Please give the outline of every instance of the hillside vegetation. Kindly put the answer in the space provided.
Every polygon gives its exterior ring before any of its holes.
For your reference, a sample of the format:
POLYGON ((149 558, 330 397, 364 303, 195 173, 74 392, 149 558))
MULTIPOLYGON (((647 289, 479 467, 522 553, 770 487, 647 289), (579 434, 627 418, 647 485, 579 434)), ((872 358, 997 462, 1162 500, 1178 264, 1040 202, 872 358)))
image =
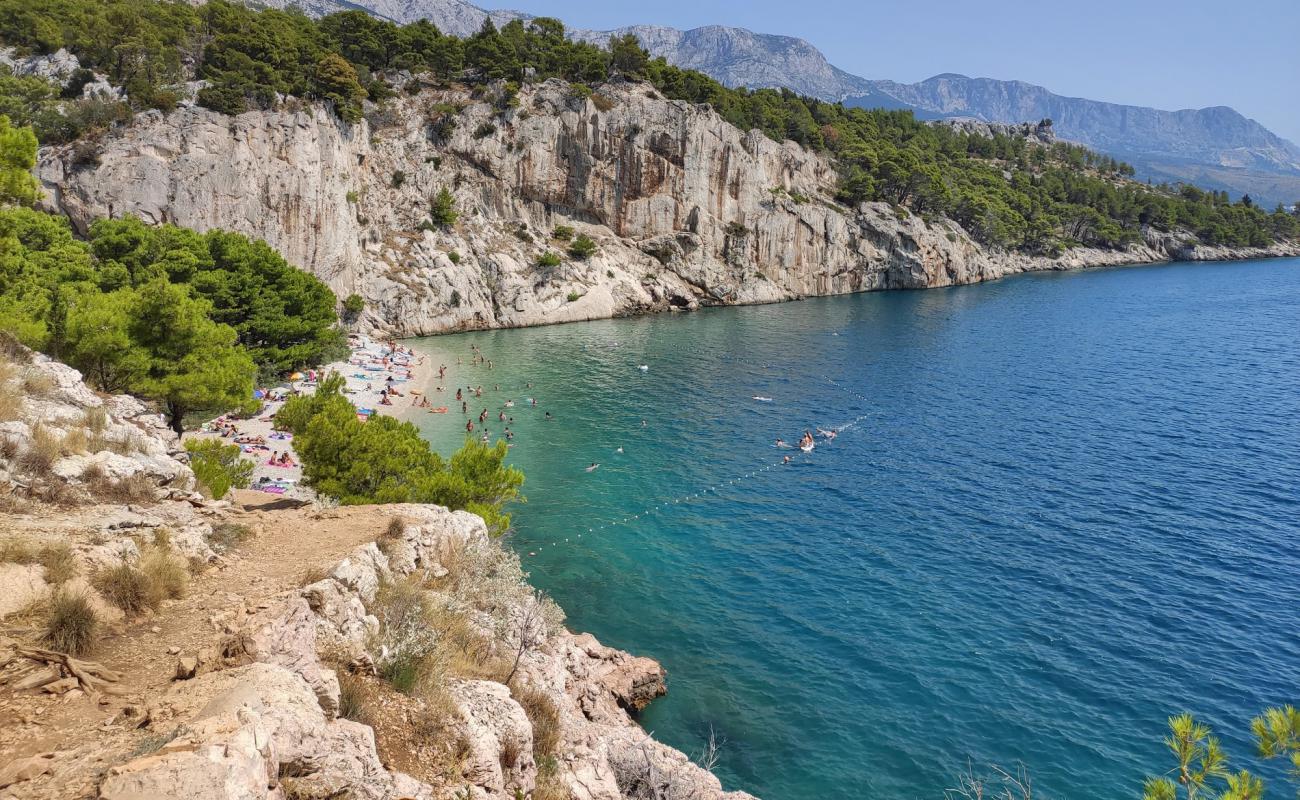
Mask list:
MULTIPOLYGON (((731 123, 825 153, 835 159, 841 178, 837 199, 848 204, 879 199, 927 216, 953 217, 983 243, 1034 253, 1054 253, 1076 244, 1114 248, 1139 240, 1143 226, 1192 231, 1203 243, 1258 247, 1300 235, 1300 220, 1280 209, 1271 212, 1191 187, 1150 187, 1128 180, 1132 167, 1069 144, 1042 145, 1013 135, 982 136, 916 121, 910 112, 852 109, 777 90, 730 89, 702 74, 650 58, 632 35, 612 39, 608 48, 566 40, 563 23, 546 17, 497 29, 490 24, 464 40, 444 35, 426 21, 400 26, 354 10, 313 20, 301 14, 274 10, 257 11, 220 0, 199 6, 153 0, 0 0, 0 40, 36 53, 65 47, 126 92, 128 101, 67 100, 26 78, 0 81, 0 105, 21 124, 34 124, 47 141, 66 140, 97 131, 141 107, 170 108, 182 97, 182 83, 192 77, 207 81, 196 97, 202 105, 229 114, 275 105, 284 96, 326 100, 346 122, 360 121, 368 101, 381 104, 396 91, 418 91, 424 80, 476 83, 505 80, 508 87, 557 76, 572 82, 580 95, 611 79, 645 80, 670 99, 709 104, 731 123)), ((507 90, 503 104, 510 105, 514 92, 507 90)))

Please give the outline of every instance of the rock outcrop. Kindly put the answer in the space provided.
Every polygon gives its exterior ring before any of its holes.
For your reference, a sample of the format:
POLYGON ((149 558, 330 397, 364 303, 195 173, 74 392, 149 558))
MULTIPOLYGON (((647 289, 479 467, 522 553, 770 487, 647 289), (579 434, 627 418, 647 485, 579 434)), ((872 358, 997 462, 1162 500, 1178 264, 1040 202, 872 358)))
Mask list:
POLYGON ((104 139, 95 164, 70 148, 46 148, 37 167, 51 208, 64 212, 81 228, 98 217, 137 214, 148 221, 233 230, 265 239, 292 262, 320 276, 342 297, 356 292, 368 301, 363 324, 398 335, 543 324, 706 305, 772 302, 813 295, 972 283, 1028 270, 1140 262, 1207 254, 1163 239, 1122 251, 1073 250, 1056 260, 986 250, 952 222, 928 223, 879 203, 848 210, 831 201, 837 175, 828 160, 794 145, 738 130, 708 108, 664 99, 645 84, 611 84, 587 99, 561 81, 550 81, 507 97, 502 86, 474 95, 458 89, 404 93, 351 127, 320 107, 301 106, 229 117, 199 108, 141 114, 134 124, 104 139), (566 242, 551 239, 557 224, 594 238, 599 251, 587 261, 568 257, 558 266, 539 266, 544 252, 564 253, 566 242), (447 230, 430 224, 430 200, 443 186, 453 191, 460 220, 447 230))
POLYGON ((7 456, 0 459, 0 482, 15 496, 54 500, 64 504, 94 502, 106 493, 125 491, 127 482, 137 501, 194 498, 195 478, 185 462, 180 440, 166 425, 161 416, 130 395, 102 396, 89 389, 77 370, 8 341, 5 346, 9 353, 0 357, 0 393, 22 399, 0 424, 0 448, 7 456))
MULTIPOLYGON (((404 505, 384 509, 404 519, 402 534, 360 547, 325 576, 288 598, 266 605, 229 637, 221 650, 227 667, 178 682, 147 710, 148 725, 177 733, 158 750, 109 769, 99 788, 103 800, 143 797, 276 798, 284 796, 283 778, 292 778, 294 796, 364 798, 507 798, 532 795, 542 768, 532 757, 535 726, 515 695, 519 691, 539 691, 558 713, 559 741, 554 764, 547 766, 568 796, 580 800, 652 797, 668 800, 747 800, 744 792, 724 792, 716 778, 682 754, 652 740, 628 714, 664 692, 663 670, 657 663, 602 646, 593 637, 556 628, 536 647, 525 650, 509 686, 495 680, 451 678, 449 692, 458 722, 445 734, 461 741, 460 779, 451 785, 431 785, 383 765, 372 729, 340 717, 338 677, 320 660, 323 650, 353 664, 373 664, 380 623, 374 611, 382 585, 448 573, 443 563, 470 549, 488 549, 506 565, 518 563, 490 539, 480 517, 435 506, 404 505)), ((493 596, 507 605, 496 612, 507 619, 526 613, 536 597, 525 584, 493 583, 493 596)), ((508 629, 493 632, 493 647, 512 652, 517 645, 508 629)))

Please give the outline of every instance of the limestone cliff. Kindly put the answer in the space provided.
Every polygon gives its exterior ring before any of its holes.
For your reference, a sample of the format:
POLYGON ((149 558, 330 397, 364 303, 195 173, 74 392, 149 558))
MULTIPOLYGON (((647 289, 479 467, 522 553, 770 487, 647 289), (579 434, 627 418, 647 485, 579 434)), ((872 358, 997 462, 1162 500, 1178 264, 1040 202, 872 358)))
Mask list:
POLYGON ((1127 251, 1076 250, 1054 261, 986 250, 950 221, 931 225, 878 203, 848 210, 832 202, 836 176, 831 162, 798 146, 737 129, 708 108, 664 99, 646 84, 613 84, 586 99, 558 80, 525 88, 513 101, 499 87, 480 92, 431 88, 403 94, 356 125, 347 125, 323 108, 298 105, 231 118, 195 107, 140 115, 134 124, 105 138, 91 154, 84 146, 43 150, 38 170, 51 205, 82 227, 99 217, 134 213, 151 222, 171 222, 200 229, 222 227, 265 239, 293 262, 325 279, 341 297, 355 292, 367 299, 366 324, 400 335, 552 323, 701 305, 773 302, 802 296, 973 283, 1023 271, 1186 258, 1281 254, 1286 247, 1232 253, 1189 247, 1177 237, 1159 237, 1127 251), (567 258, 559 267, 537 266, 540 255, 566 247, 549 236, 558 224, 595 238, 600 250, 587 261, 567 258), (461 219, 449 230, 428 225, 430 200, 443 186, 453 190, 461 219))

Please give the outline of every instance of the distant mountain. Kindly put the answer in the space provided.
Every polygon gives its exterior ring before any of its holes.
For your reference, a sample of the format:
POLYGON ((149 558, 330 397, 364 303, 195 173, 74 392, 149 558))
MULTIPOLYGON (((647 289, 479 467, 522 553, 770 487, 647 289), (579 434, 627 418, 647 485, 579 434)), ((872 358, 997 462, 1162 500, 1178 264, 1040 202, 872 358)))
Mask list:
POLYGON ((613 35, 635 34, 651 55, 663 57, 672 64, 706 73, 728 86, 744 86, 752 88, 788 88, 801 94, 833 100, 852 94, 869 91, 871 82, 834 67, 819 50, 803 39, 786 36, 756 33, 746 29, 714 25, 684 31, 664 26, 636 25, 609 31, 573 31, 573 38, 604 44, 613 35))
MULTIPOLYGON (((1138 169, 1138 176, 1155 180, 1180 180, 1238 195, 1248 193, 1264 204, 1293 203, 1300 197, 1300 148, 1226 106, 1172 111, 1062 96, 1030 83, 944 74, 913 84, 862 78, 835 67, 810 42, 794 37, 756 33, 747 29, 713 25, 684 31, 664 26, 636 25, 609 31, 571 30, 571 37, 603 44, 611 35, 634 34, 650 52, 680 66, 699 70, 730 86, 788 88, 799 93, 855 106, 911 109, 922 119, 967 117, 989 122, 1016 123, 1051 118, 1058 136, 1129 161, 1138 169)), ((427 18, 445 32, 461 36, 475 33, 489 15, 497 25, 531 16, 511 11, 486 11, 464 0, 263 0, 262 5, 299 5, 312 15, 359 7, 401 23, 427 18)))
POLYGON ((1099 150, 1126 156, 1172 158, 1223 167, 1300 173, 1300 148, 1258 124, 1226 106, 1170 111, 1061 96, 1030 83, 942 74, 912 85, 887 81, 870 81, 872 92, 939 116, 963 116, 996 122, 1028 121, 1050 116, 1059 135, 1099 150))

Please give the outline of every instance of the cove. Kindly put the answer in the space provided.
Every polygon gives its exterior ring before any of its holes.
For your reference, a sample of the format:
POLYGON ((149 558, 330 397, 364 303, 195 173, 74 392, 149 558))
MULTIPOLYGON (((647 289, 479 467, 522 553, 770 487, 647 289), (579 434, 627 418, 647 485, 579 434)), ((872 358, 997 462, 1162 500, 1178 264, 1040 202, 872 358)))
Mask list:
MULTIPOLYGON (((1300 259, 1187 264, 1030 275, 955 289, 887 293, 415 340, 414 347, 455 366, 458 382, 484 385, 493 434, 505 399, 514 399, 512 462, 525 470, 527 503, 516 507, 514 542, 533 578, 565 607, 572 629, 593 631, 604 643, 658 659, 669 671, 669 694, 647 709, 641 722, 668 744, 694 754, 714 731, 723 748, 717 771, 725 784, 771 800, 870 797, 938 797, 968 765, 1027 766, 1037 795, 1088 800, 1139 795, 1143 777, 1170 767, 1161 739, 1166 715, 1192 710, 1216 729, 1236 766, 1257 769, 1283 794, 1283 773, 1254 760, 1247 724, 1266 705, 1300 701, 1300 639, 1296 635, 1300 558, 1300 259), (810 454, 773 448, 773 441, 862 418, 810 454), (471 342, 493 361, 494 369, 468 366, 471 342)), ((442 453, 463 441, 465 419, 456 403, 451 413, 413 418, 442 453)))

